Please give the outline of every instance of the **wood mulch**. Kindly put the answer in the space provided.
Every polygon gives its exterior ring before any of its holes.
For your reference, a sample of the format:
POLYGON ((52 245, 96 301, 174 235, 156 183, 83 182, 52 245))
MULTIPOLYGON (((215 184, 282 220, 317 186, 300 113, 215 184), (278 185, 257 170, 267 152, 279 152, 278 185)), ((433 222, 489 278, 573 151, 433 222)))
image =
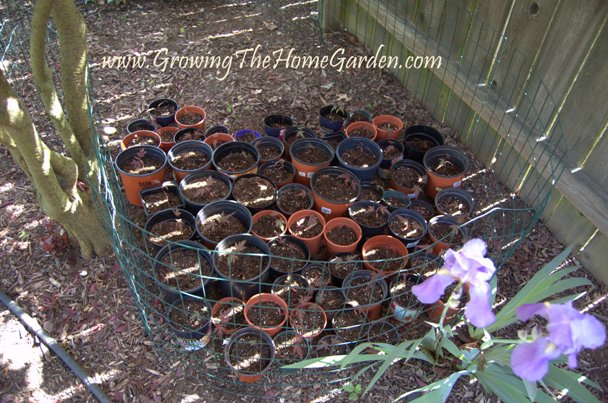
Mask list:
MULTIPOLYGON (((298 1, 282 10, 265 2, 235 2, 230 6, 220 0, 175 2, 132 0, 122 7, 86 8, 89 33, 89 54, 96 93, 97 109, 107 130, 110 147, 117 147, 129 121, 146 116, 147 101, 163 96, 174 98, 181 104, 202 105, 207 113, 207 125, 222 124, 234 131, 244 128, 263 130, 262 117, 277 112, 291 114, 301 126, 318 127, 318 109, 329 103, 340 104, 351 110, 364 108, 373 113, 395 113, 407 123, 428 124, 438 129, 446 138, 446 144, 453 145, 458 133, 434 121, 430 114, 387 73, 374 70, 328 70, 234 68, 224 81, 218 81, 216 69, 185 69, 152 67, 153 50, 167 47, 169 56, 213 54, 222 56, 260 44, 264 52, 294 47, 302 54, 314 54, 320 49, 330 54, 341 46, 351 54, 367 53, 355 38, 345 33, 330 34, 321 44, 316 24, 316 3, 298 1), (150 67, 143 69, 101 69, 102 56, 148 54, 150 67)), ((174 360, 156 354, 153 340, 147 336, 134 300, 119 266, 113 256, 83 261, 72 246, 51 254, 42 249, 40 242, 48 233, 27 176, 17 168, 5 148, 0 148, 0 289, 14 299, 96 379, 107 394, 116 401, 256 401, 230 393, 243 390, 239 384, 229 385, 202 376, 196 370, 204 363, 205 353, 188 355, 173 353, 174 360)), ((0 359, 0 396, 11 401, 60 400, 77 402, 95 401, 55 357, 41 360, 43 377, 38 382, 27 374, 28 363, 18 364, 6 354, 13 347, 4 342, 8 320, 0 320, 0 336, 3 341, 0 359)), ((499 272, 499 302, 514 295, 535 271, 565 248, 539 223, 499 272)), ((390 369, 364 401, 389 401, 408 390, 428 384, 447 374, 426 365, 396 363, 390 369)), ((258 387, 255 393, 275 401, 278 394, 289 395, 289 401, 332 400, 347 401, 348 396, 339 391, 339 385, 327 386, 322 375, 297 378, 282 375, 280 380, 294 385, 258 387), (303 381, 316 386, 301 388, 295 384, 303 381)), ((579 370, 608 390, 608 347, 579 355, 579 370)), ((575 304, 607 323, 607 287, 598 285, 575 304)), ((450 399, 454 401, 488 400, 480 387, 459 382, 450 399)), ((462 185, 483 202, 499 196, 494 187, 475 188, 470 180, 462 185)), ((371 375, 364 375, 359 381, 365 386, 371 375)), ((224 380, 233 381, 233 374, 225 374, 224 380)), ((584 270, 576 275, 590 277, 584 270)), ((478 179, 492 180, 479 173, 478 179)))

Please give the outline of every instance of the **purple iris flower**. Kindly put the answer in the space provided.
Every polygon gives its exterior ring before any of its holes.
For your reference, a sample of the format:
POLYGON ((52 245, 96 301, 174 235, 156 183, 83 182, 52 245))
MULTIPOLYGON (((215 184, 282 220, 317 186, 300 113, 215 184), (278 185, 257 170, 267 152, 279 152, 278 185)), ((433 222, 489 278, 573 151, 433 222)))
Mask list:
POLYGON ((438 301, 445 291, 446 287, 457 281, 465 285, 469 295, 469 300, 465 308, 465 316, 475 327, 486 327, 494 322, 495 317, 491 309, 491 290, 488 282, 493 276, 496 269, 491 259, 485 257, 487 247, 482 239, 472 239, 465 243, 459 252, 448 249, 444 256, 445 266, 435 274, 420 284, 411 288, 414 294, 423 304, 430 304, 438 301))
POLYGON ((550 361, 564 354, 568 356, 568 366, 575 369, 577 365, 576 355, 584 348, 598 348, 604 344, 606 337, 605 330, 600 321, 590 314, 584 314, 572 307, 572 301, 564 304, 556 304, 542 303, 521 305, 516 312, 521 321, 526 321, 536 315, 544 317, 548 322, 546 327, 548 332, 547 336, 538 338, 532 342, 520 344, 513 350, 511 358, 511 366, 515 374, 527 381, 534 382, 543 378, 548 373, 548 365, 550 361))

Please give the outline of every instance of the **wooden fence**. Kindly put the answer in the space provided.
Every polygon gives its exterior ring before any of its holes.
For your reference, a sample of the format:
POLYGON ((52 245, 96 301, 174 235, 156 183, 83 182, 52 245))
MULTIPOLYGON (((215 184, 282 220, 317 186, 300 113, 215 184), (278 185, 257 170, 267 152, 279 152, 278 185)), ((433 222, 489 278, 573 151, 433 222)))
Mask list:
POLYGON ((396 68, 392 71, 436 118, 457 129, 460 140, 497 173, 503 182, 533 206, 544 207, 543 196, 555 185, 555 191, 541 218, 564 244, 574 243, 581 251, 579 258, 597 278, 608 284, 608 166, 608 140, 608 102, 604 99, 608 92, 608 65, 605 58, 608 53, 608 2, 604 0, 571 1, 567 0, 325 0, 320 3, 320 20, 324 31, 345 28, 374 51, 384 44, 383 53, 404 59, 410 56, 442 56, 441 68, 414 69, 396 68))

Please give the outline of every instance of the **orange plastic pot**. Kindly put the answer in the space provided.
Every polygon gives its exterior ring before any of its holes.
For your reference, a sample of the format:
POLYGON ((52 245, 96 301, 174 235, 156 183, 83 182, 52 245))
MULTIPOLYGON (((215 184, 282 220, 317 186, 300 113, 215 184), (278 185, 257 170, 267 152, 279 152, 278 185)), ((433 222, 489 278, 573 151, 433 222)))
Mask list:
POLYGON ((140 190, 151 187, 160 185, 164 180, 167 163, 167 159, 166 155, 160 148, 152 146, 134 146, 123 151, 116 157, 115 164, 121 178, 127 200, 132 204, 138 206, 142 206, 142 201, 140 195, 140 190), (136 174, 128 173, 125 169, 125 164, 129 162, 142 151, 152 156, 157 159, 162 163, 161 167, 152 172, 144 174, 136 174))
POLYGON ((175 120, 178 125, 180 129, 189 128, 197 128, 204 131, 205 127, 206 114, 205 110, 200 107, 190 105, 192 106, 184 106, 177 111, 175 115, 175 120), (201 120, 193 124, 185 123, 182 120, 185 113, 187 112, 194 113, 198 114, 202 116, 201 120))
POLYGON ((388 235, 377 235, 368 239, 364 244, 362 248, 362 255, 365 267, 370 270, 376 271, 382 274, 389 274, 395 271, 404 269, 407 264, 409 252, 404 244, 398 239, 388 235), (372 261, 374 260, 378 260, 371 256, 371 251, 379 247, 383 247, 391 249, 399 254, 403 259, 403 260, 398 269, 389 272, 381 270, 382 265, 382 261, 372 261))
POLYGON ((245 303, 241 300, 237 298, 233 297, 226 297, 217 301, 213 306, 211 313, 211 319, 212 323, 215 328, 220 330, 224 335, 230 335, 236 331, 236 328, 226 328, 223 321, 221 317, 221 313, 220 309, 229 305, 231 314, 236 314, 236 310, 242 309, 244 310, 245 303))
POLYGON ((247 302, 245 306, 244 314, 246 322, 252 327, 256 329, 262 330, 272 337, 281 331, 287 320, 288 316, 288 308, 285 301, 277 295, 268 293, 258 293, 260 294, 253 295, 247 302), (255 305, 263 302, 269 302, 273 303, 279 307, 283 315, 282 321, 276 326, 267 327, 256 324, 251 321, 250 314, 253 309, 256 309, 255 305))
POLYGON ((426 194, 433 199, 437 193, 443 189, 452 187, 457 188, 461 186, 463 180, 469 165, 468 157, 461 151, 451 147, 445 146, 439 146, 430 150, 425 154, 423 159, 424 167, 428 175, 428 181, 425 188, 426 194), (452 175, 441 175, 435 172, 433 168, 443 161, 449 161, 459 169, 459 173, 452 175))
POLYGON ((378 134, 377 133, 377 128, 373 124, 363 121, 356 121, 352 123, 351 123, 346 127, 345 132, 345 133, 347 137, 351 137, 351 133, 355 130, 360 128, 367 129, 371 132, 373 136, 369 139, 373 141, 376 140, 378 134))
POLYGON ((274 210, 261 210, 253 215, 252 220, 252 227, 251 234, 267 242, 274 238, 274 237, 265 237, 261 235, 255 231, 255 225, 262 217, 271 216, 275 216, 277 220, 282 220, 284 224, 284 227, 281 233, 275 236, 275 237, 281 235, 285 234, 287 230, 287 220, 285 216, 279 212, 274 210))
MULTIPOLYGON (((436 302, 430 305, 426 311, 426 315, 429 322, 439 323, 442 314, 446 305, 441 299, 436 302)), ((457 308, 449 307, 448 308, 444 322, 447 323, 454 319, 459 310, 457 308)))
POLYGON ((293 309, 291 309, 289 318, 291 326, 293 327, 296 333, 300 334, 307 339, 313 339, 321 334, 327 325, 327 316, 323 308, 316 304, 311 302, 306 302, 298 305, 293 309), (303 329, 293 324, 298 322, 297 316, 302 314, 306 316, 312 315, 313 317, 318 316, 320 320, 321 324, 317 329, 303 329))
POLYGON ((291 215, 287 223, 287 227, 290 234, 297 238, 301 240, 307 245, 312 256, 316 256, 321 246, 323 238, 323 234, 326 222, 322 214, 316 211, 312 210, 301 210, 291 215), (315 216, 322 227, 322 229, 320 233, 312 238, 305 238, 298 235, 292 230, 292 226, 301 220, 310 216, 315 216))
POLYGON ((174 136, 177 131, 179 131, 179 128, 172 126, 167 126, 163 127, 158 127, 157 132, 161 138, 160 148, 164 150, 162 151, 168 152, 171 147, 175 145, 174 136), (163 141, 163 137, 170 138, 172 139, 169 141, 163 141))
POLYGON ((329 166, 335 155, 335 150, 327 143, 321 139, 309 138, 305 138, 297 140, 291 144, 289 151, 292 163, 296 171, 295 182, 301 183, 308 186, 310 183, 310 179, 314 173, 323 168, 329 166), (296 152, 312 147, 317 148, 327 154, 326 160, 318 163, 311 163, 303 161, 296 156, 296 152))
MULTIPOLYGON (((128 134, 122 139, 120 145, 122 151, 130 147, 133 147, 140 144, 132 144, 133 140, 138 137, 141 138, 149 138, 153 140, 154 144, 153 146, 157 147, 161 144, 161 140, 159 135, 152 131, 144 130, 140 130, 128 134)), ((150 145, 149 143, 145 145, 150 145)))
POLYGON ((314 206, 315 210, 321 213, 326 220, 326 221, 337 217, 344 216, 349 207, 358 199, 360 192, 361 186, 358 178, 348 170, 337 167, 326 167, 316 172, 311 179, 311 188, 314 200, 314 206), (356 195, 350 200, 346 202, 337 202, 326 198, 319 194, 315 186, 315 182, 318 177, 324 173, 333 174, 338 176, 345 175, 349 176, 357 185, 356 195))
POLYGON ((206 143, 213 149, 217 148, 220 145, 227 142, 234 142, 234 139, 232 135, 227 133, 215 133, 206 137, 204 141, 206 143))
POLYGON ((328 254, 328 255, 332 256, 338 253, 356 253, 358 244, 362 237, 362 229, 353 219, 342 217, 338 217, 330 220, 326 223, 323 233, 328 254), (328 234, 331 230, 344 225, 354 231, 356 235, 356 239, 353 243, 346 245, 337 244, 329 239, 328 234))
POLYGON ((387 138, 398 138, 401 134, 403 130, 404 126, 403 121, 399 118, 393 115, 380 115, 373 118, 372 123, 376 127, 377 131, 376 140, 381 140, 387 138), (396 129, 390 132, 385 129, 378 127, 385 123, 389 123, 397 127, 396 129))

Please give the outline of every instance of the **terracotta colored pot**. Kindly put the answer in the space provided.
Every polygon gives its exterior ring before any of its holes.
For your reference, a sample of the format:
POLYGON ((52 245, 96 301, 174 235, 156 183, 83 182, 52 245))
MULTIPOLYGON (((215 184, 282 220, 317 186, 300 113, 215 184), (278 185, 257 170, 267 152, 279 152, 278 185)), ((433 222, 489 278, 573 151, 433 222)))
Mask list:
POLYGON ((289 151, 292 163, 296 171, 295 181, 308 186, 310 183, 310 179, 314 173, 323 168, 329 166, 334 157, 335 153, 332 147, 321 139, 305 138, 297 140, 293 143, 292 143, 289 151), (310 147, 318 148, 327 154, 326 160, 318 163, 312 163, 306 162, 296 157, 297 152, 310 147))
POLYGON ((408 259, 408 251, 404 244, 398 239, 388 235, 377 235, 368 239, 364 244, 362 248, 362 254, 364 261, 365 267, 370 270, 377 271, 383 274, 389 274, 397 270, 401 270, 406 267, 408 259), (385 271, 381 270, 382 262, 372 262, 376 259, 370 255, 370 251, 379 247, 383 247, 391 249, 404 258, 398 269, 390 271, 385 271))
POLYGON ((440 215, 434 217, 429 221, 428 226, 429 237, 434 244, 432 252, 437 256, 447 249, 457 245, 466 238, 466 234, 463 228, 458 226, 461 224, 453 217, 449 216, 440 215), (443 239, 439 239, 439 237, 434 230, 437 223, 442 223, 450 225, 457 229, 459 236, 452 234, 443 237, 443 239), (457 239, 460 238, 460 241, 457 239))
POLYGON ((289 319, 292 327, 298 333, 307 339, 313 339, 322 333, 327 324, 327 316, 323 309, 317 304, 311 302, 307 302, 298 305, 290 311, 289 319), (293 325, 298 322, 298 315, 302 314, 306 316, 312 315, 320 320, 321 324, 317 330, 305 329, 293 325))
POLYGON ((116 158, 115 163, 123 184, 126 197, 131 204, 138 206, 142 205, 139 191, 145 188, 161 185, 164 180, 167 163, 167 159, 166 155, 160 148, 151 146, 135 146, 122 151, 116 158), (124 169, 124 165, 143 150, 158 159, 161 163, 161 167, 151 173, 141 174, 142 175, 127 173, 124 169))
MULTIPOLYGON (((224 335, 230 335, 239 329, 235 328, 226 328, 222 319, 220 313, 220 309, 224 307, 229 306, 230 314, 236 314, 236 310, 244 310, 245 302, 240 299, 233 297, 225 297, 214 303, 211 313, 213 327, 220 330, 224 335)), ((246 326, 243 323, 242 326, 246 326)))
POLYGON ((275 237, 265 237, 255 232, 254 228, 256 223, 263 217, 270 216, 275 216, 277 220, 282 220, 284 224, 284 227, 281 233, 276 236, 285 234, 287 230, 287 220, 284 215, 277 211, 273 210, 261 210, 253 215, 252 220, 252 228, 251 233, 257 237, 267 242, 275 237))
POLYGON ((247 383, 254 383, 259 381, 264 373, 271 367, 275 359, 275 346, 271 336, 254 328, 245 328, 239 330, 233 334, 224 347, 224 359, 227 365, 237 376, 240 382, 247 383), (261 342, 267 345, 270 350, 270 356, 267 365, 259 372, 248 372, 242 371, 235 367, 238 363, 233 363, 230 356, 230 351, 232 347, 238 340, 247 335, 254 335, 259 337, 261 342))
POLYGON ((399 118, 395 116, 391 115, 380 115, 373 118, 372 123, 377 128, 377 133, 376 140, 381 140, 387 138, 396 138, 400 137, 404 127, 403 121, 399 118), (383 123, 389 123, 397 127, 396 129, 389 133, 387 130, 380 128, 383 123))
POLYGON ((178 125, 180 129, 189 128, 197 128, 204 131, 205 127, 206 114, 205 110, 200 107, 196 106, 184 106, 178 110, 175 115, 175 121, 178 125), (196 113, 202 116, 201 120, 193 124, 186 124, 181 121, 181 117, 187 112, 196 113))
POLYGON ((362 229, 356 222, 349 218, 341 217, 330 219, 326 224, 323 233, 327 249, 328 255, 334 255, 338 253, 355 253, 358 245, 362 237, 362 229), (337 244, 329 239, 328 234, 333 229, 344 225, 354 231, 356 235, 356 239, 353 243, 346 245, 337 244))
POLYGON ((168 152, 171 147, 175 144, 174 137, 177 132, 179 128, 172 126, 165 126, 157 128, 157 132, 161 138, 160 148, 164 150, 162 151, 168 152), (163 141, 163 136, 169 137, 172 139, 169 141, 163 141))
MULTIPOLYGON (((428 321, 435 323, 439 323, 442 314, 446 305, 441 299, 427 307, 426 314, 428 321)), ((453 320, 460 309, 449 307, 447 311, 445 319, 444 324, 449 322, 453 320)))
POLYGON ((325 222, 323 215, 316 211, 312 210, 301 210, 291 215, 287 223, 287 227, 290 234, 303 241, 307 245, 312 256, 316 256, 320 248, 323 237, 325 222), (321 233, 312 238, 305 238, 298 235, 292 230, 292 226, 299 221, 310 216, 315 216, 322 227, 321 233))
MULTIPOLYGON (((126 135, 121 141, 120 145, 121 151, 136 145, 131 145, 132 141, 137 137, 142 138, 151 138, 154 142, 153 146, 157 147, 161 144, 161 140, 159 135, 153 131, 143 130, 132 132, 126 135)), ((148 145, 153 145, 151 144, 145 144, 148 145)))
POLYGON ((247 322, 253 328, 262 330, 272 337, 281 331, 287 320, 288 314, 288 308, 285 301, 277 295, 268 293, 261 293, 252 296, 247 302, 245 306, 244 315, 247 322), (251 311, 257 303, 261 303, 262 302, 271 302, 278 306, 282 312, 284 317, 278 326, 266 327, 260 326, 252 322, 249 316, 251 311))
POLYGON ((351 204, 355 202, 359 197, 361 186, 358 178, 348 170, 336 167, 327 167, 315 172, 311 179, 311 187, 314 199, 315 210, 319 211, 325 218, 327 220, 344 215, 351 204), (337 176, 346 175, 356 184, 356 194, 352 199, 346 202, 339 202, 326 198, 318 193, 315 184, 316 179, 323 174, 332 174, 337 176))
POLYGON ((445 146, 440 146, 432 149, 427 152, 424 157, 424 166, 428 176, 428 181, 425 190, 427 195, 432 198, 442 189, 451 187, 455 188, 460 187, 469 166, 469 161, 467 156, 461 151, 451 147, 445 146), (458 168, 458 173, 451 175, 441 175, 436 173, 433 169, 444 160, 449 161, 458 168))
POLYGON ((373 124, 363 121, 357 121, 349 124, 344 131, 346 135, 346 136, 350 138, 353 131, 360 128, 367 129, 371 132, 372 136, 373 137, 367 138, 372 141, 376 140, 377 134, 377 128, 373 124))
POLYGON ((224 143, 230 142, 234 142, 234 139, 232 135, 227 133, 213 133, 205 138, 204 142, 208 144, 212 149, 215 149, 220 145, 224 143))
MULTIPOLYGON (((382 276, 375 275, 379 277, 374 278, 374 272, 367 270, 360 270, 352 272, 344 279, 342 288, 346 301, 350 300, 348 293, 349 289, 357 288, 376 287, 380 287, 382 291, 382 297, 380 301, 371 303, 358 305, 356 308, 366 315, 369 321, 376 320, 381 317, 383 300, 386 300, 388 293, 388 286, 386 281, 382 276), (351 285, 352 281, 356 279, 365 279, 365 285, 351 285)), ((366 291, 371 295, 373 290, 366 291)))

